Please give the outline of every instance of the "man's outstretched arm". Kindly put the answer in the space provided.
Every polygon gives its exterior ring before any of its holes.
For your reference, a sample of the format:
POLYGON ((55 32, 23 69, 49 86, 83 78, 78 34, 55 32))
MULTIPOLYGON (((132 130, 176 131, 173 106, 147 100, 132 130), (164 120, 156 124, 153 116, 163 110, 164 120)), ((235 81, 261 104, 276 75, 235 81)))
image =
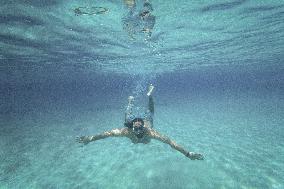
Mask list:
POLYGON ((85 136, 77 137, 76 140, 77 142, 87 144, 90 142, 102 139, 109 137, 122 137, 127 136, 128 130, 127 132, 127 128, 124 128, 120 129, 114 129, 110 131, 107 131, 103 133, 97 135, 89 136, 85 136))
POLYGON ((152 130, 151 133, 151 138, 158 140, 162 142, 170 145, 171 147, 184 154, 184 155, 192 160, 203 160, 204 158, 202 154, 192 152, 188 151, 187 151, 182 147, 180 146, 175 142, 169 138, 160 134, 156 131, 152 130))

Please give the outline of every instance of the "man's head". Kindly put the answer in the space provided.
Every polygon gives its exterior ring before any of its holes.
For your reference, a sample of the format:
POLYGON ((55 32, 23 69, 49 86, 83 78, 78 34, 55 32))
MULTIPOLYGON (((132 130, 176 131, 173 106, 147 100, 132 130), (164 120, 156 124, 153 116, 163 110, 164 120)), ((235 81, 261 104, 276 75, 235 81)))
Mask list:
POLYGON ((132 125, 133 131, 137 134, 139 134, 143 132, 144 130, 144 122, 142 118, 136 118, 132 120, 132 125))
POLYGON ((142 118, 136 118, 132 120, 133 129, 135 127, 141 127, 142 126, 143 127, 144 126, 144 122, 142 118))

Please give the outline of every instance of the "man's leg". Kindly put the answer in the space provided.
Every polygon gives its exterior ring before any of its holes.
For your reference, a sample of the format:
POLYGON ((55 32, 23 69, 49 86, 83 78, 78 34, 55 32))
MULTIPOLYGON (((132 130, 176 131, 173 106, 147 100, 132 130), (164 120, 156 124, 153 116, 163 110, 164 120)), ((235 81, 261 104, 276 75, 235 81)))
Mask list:
POLYGON ((147 95, 149 97, 148 106, 148 110, 150 114, 149 116, 149 120, 151 123, 151 127, 153 127, 153 123, 154 109, 154 102, 152 94, 154 87, 152 84, 149 86, 149 89, 147 95))
POLYGON ((148 108, 150 112, 150 113, 154 115, 154 101, 152 95, 150 95, 149 98, 148 104, 148 108))
POLYGON ((132 112, 134 97, 133 96, 129 96, 128 99, 128 103, 125 114, 125 123, 129 122, 131 120, 132 112))

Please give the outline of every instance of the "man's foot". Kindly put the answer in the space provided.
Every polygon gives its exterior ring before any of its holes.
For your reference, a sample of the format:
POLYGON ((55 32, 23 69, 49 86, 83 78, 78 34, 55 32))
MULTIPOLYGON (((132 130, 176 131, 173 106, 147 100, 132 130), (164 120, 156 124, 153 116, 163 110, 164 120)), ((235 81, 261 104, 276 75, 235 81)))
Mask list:
POLYGON ((151 83, 150 86, 149 85, 147 96, 151 96, 151 95, 153 91, 154 87, 151 83))
POLYGON ((134 101, 134 97, 133 96, 129 96, 128 99, 128 103, 130 104, 134 101))

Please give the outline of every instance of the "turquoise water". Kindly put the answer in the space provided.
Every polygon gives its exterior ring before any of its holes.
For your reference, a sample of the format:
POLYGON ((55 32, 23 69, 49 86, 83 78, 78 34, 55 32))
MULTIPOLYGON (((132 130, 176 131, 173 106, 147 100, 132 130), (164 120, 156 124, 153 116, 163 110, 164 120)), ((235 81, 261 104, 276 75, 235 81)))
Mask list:
MULTIPOLYGON (((281 86, 275 81, 273 86, 266 83, 258 85, 249 78, 252 76, 242 75, 249 82, 245 85, 239 80, 232 82, 226 73, 218 73, 228 82, 211 81, 208 72, 198 72, 198 76, 208 79, 198 79, 198 83, 193 73, 189 74, 179 74, 183 81, 170 81, 179 76, 172 74, 154 80, 156 88, 154 94, 156 105, 156 110, 154 124, 156 130, 168 136, 189 150, 205 154, 205 161, 192 161, 172 149, 167 145, 157 141, 153 141, 149 144, 132 144, 128 138, 109 138, 83 146, 75 142, 75 136, 95 134, 114 128, 119 128, 123 126, 124 112, 128 94, 134 94, 140 91, 141 99, 146 98, 145 93, 134 87, 139 85, 143 88, 144 84, 130 81, 127 88, 115 78, 104 78, 105 82, 112 79, 115 84, 109 84, 102 88, 90 83, 80 85, 85 81, 80 81, 75 85, 66 83, 64 89, 59 86, 47 91, 43 88, 51 86, 33 85, 33 91, 22 88, 16 96, 7 97, 13 105, 1 120, 1 188, 278 188, 283 188, 284 163, 283 158, 284 151, 283 126, 284 101, 281 86), (234 85, 236 88, 229 88, 225 85, 234 85), (204 88, 202 83, 211 84, 204 88)), ((252 77, 258 80, 264 73, 252 77)))
POLYGON ((284 80, 283 51, 284 47, 283 18, 284 4, 282 0, 252 1, 244 0, 226 1, 222 0, 206 1, 153 1, 153 15, 157 16, 151 38, 146 38, 144 33, 136 33, 132 40, 123 28, 121 23, 128 10, 121 1, 66 1, 56 0, 45 2, 36 0, 24 1, 15 1, 2 2, 0 9, 0 179, 0 189, 20 189, 24 188, 45 189, 81 189, 98 188, 165 189, 169 188, 186 189, 206 188, 251 189, 284 189, 284 165, 284 80), (75 141, 77 136, 97 134, 115 128, 123 128, 124 113, 129 95, 134 95, 139 108, 143 109, 147 105, 146 90, 151 82, 155 87, 154 95, 155 107, 154 128, 159 132, 169 137, 188 150, 204 154, 205 161, 192 161, 163 143, 153 140, 148 144, 133 144, 126 138, 109 138, 97 141, 84 146, 75 141), (83 6, 101 6, 109 9, 108 13, 99 15, 74 15, 74 8, 83 6))

